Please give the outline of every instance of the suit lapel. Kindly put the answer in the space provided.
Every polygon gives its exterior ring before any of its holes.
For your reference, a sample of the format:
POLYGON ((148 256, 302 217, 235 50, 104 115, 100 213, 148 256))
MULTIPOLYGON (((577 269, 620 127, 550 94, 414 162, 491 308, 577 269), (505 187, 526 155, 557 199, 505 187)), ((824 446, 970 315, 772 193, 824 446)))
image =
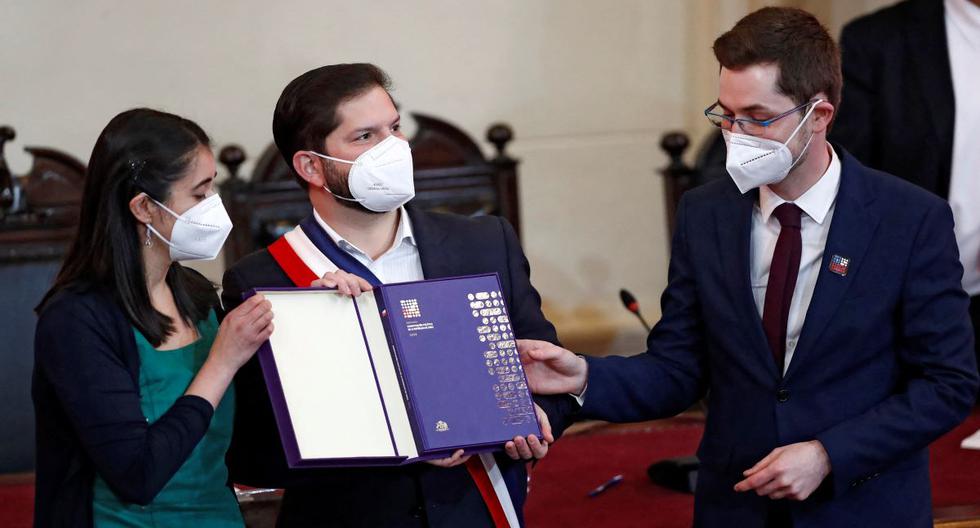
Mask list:
POLYGON ((716 209, 717 241, 721 256, 720 263, 724 268, 730 298, 740 319, 739 326, 732 331, 746 331, 752 354, 772 376, 778 377, 779 373, 768 344, 754 299, 751 283, 750 262, 751 234, 754 207, 758 200, 758 191, 754 190, 744 195, 738 192, 734 185, 730 185, 730 196, 723 200, 726 206, 716 209))
POLYGON ((435 221, 431 215, 411 205, 407 205, 406 209, 412 224, 413 234, 418 248, 424 277, 430 279, 453 276, 456 268, 456 253, 448 249, 442 246, 447 234, 445 229, 435 221))
MULTIPOLYGON (((943 2, 939 0, 919 0, 911 5, 913 15, 906 27, 906 35, 910 60, 916 73, 917 82, 922 86, 923 103, 929 108, 929 114, 937 137, 949 150, 953 147, 949 143, 953 135, 954 117, 954 95, 948 49, 943 2)), ((907 104, 918 104, 918 101, 908 101, 907 104)))
POLYGON ((864 173, 866 169, 849 154, 839 149, 842 163, 840 185, 830 228, 814 291, 807 312, 799 341, 786 375, 786 379, 794 374, 817 346, 820 337, 861 267, 868 247, 878 224, 878 217, 869 205, 875 198, 864 173), (834 254, 849 259, 846 275, 842 276, 829 270, 830 262, 834 254))

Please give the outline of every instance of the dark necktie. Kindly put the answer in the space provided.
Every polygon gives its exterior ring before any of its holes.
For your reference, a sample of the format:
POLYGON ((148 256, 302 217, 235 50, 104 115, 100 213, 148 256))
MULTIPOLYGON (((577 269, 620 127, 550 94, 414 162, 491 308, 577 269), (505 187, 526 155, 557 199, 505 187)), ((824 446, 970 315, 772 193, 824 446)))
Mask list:
POLYGON ((801 211, 795 204, 785 203, 776 208, 773 214, 781 224, 781 228, 772 258, 763 309, 763 326, 776 363, 782 374, 784 366, 788 318, 799 269, 802 251, 801 228, 801 211))

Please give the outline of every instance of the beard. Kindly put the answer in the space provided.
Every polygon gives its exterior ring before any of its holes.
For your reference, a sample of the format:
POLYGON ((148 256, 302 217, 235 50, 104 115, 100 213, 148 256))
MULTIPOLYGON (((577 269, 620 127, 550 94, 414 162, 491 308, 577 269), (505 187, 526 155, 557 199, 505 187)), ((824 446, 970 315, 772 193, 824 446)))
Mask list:
POLYGON ((322 166, 325 177, 326 188, 336 199, 339 204, 345 207, 361 212, 372 214, 384 214, 365 208, 360 202, 355 201, 349 187, 349 171, 345 174, 341 173, 337 168, 337 164, 329 160, 325 160, 321 159, 322 166))

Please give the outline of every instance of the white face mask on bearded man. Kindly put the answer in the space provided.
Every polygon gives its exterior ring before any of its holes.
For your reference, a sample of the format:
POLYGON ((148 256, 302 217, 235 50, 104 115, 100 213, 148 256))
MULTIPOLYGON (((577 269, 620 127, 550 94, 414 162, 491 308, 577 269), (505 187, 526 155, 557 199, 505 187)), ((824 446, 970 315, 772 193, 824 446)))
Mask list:
POLYGON ((325 159, 352 165, 348 177, 348 188, 353 199, 337 195, 324 186, 325 190, 339 199, 358 202, 368 210, 381 213, 391 211, 405 204, 415 196, 413 163, 411 149, 407 141, 398 137, 391 135, 361 154, 353 161, 345 160, 310 151, 310 153, 325 159))

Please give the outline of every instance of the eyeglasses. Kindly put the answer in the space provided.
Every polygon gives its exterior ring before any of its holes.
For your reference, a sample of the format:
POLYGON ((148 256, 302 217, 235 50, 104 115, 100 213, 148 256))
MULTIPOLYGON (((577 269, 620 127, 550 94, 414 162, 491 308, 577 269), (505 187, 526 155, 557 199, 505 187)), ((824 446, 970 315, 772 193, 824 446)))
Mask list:
POLYGON ((809 105, 819 103, 820 99, 813 101, 808 101, 798 106, 769 119, 765 120, 758 120, 750 118, 735 118, 714 112, 715 109, 721 105, 717 101, 705 109, 704 113, 711 124, 722 129, 727 122, 729 129, 733 129, 736 123, 742 132, 749 135, 756 136, 763 134, 768 127, 776 121, 803 109, 809 105))

